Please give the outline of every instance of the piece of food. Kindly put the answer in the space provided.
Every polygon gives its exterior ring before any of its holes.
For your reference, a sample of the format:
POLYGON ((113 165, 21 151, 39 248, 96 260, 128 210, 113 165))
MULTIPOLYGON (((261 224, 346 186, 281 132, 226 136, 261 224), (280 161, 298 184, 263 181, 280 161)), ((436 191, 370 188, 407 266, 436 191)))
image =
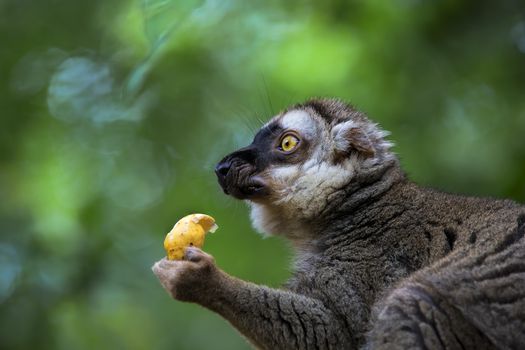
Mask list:
POLYGON ((203 214, 191 214, 181 218, 167 235, 164 241, 164 246, 169 260, 180 260, 183 258, 185 249, 190 246, 194 246, 200 248, 203 246, 206 233, 213 232, 218 228, 213 217, 203 214))

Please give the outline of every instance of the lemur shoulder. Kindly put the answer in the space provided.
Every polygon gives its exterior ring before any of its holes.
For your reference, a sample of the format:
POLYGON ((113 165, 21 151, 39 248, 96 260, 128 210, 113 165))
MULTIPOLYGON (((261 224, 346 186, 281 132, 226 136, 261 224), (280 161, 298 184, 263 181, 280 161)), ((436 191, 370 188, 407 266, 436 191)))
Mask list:
POLYGON ((525 343, 525 206, 512 201, 460 196, 421 187, 408 180, 401 168, 385 131, 351 106, 335 99, 314 99, 291 107, 274 117, 258 132, 250 145, 228 155, 217 165, 216 173, 223 192, 250 204, 253 226, 263 233, 284 236, 295 246, 295 270, 291 279, 279 290, 234 278, 217 267, 212 257, 196 248, 188 248, 184 261, 176 262, 161 260, 152 267, 162 284, 175 299, 197 303, 221 315, 242 333, 255 347, 265 349, 350 349, 354 348, 389 349, 399 348, 464 349, 518 348, 525 343))

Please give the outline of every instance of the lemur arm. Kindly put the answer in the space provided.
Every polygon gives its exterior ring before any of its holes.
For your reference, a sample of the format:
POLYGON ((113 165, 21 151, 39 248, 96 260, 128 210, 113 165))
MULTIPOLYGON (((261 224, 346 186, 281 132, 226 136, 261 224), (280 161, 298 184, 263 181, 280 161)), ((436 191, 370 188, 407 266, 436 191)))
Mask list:
POLYGON ((318 300, 283 290, 274 289, 247 282, 222 273, 219 293, 202 305, 218 313, 226 319, 258 347, 266 349, 328 349, 337 348, 349 341, 345 341, 345 330, 341 329, 335 316, 318 300))
POLYGON ((153 270, 164 287, 174 299, 197 303, 221 315, 242 333, 255 347, 263 349, 331 349, 340 348, 343 343, 349 345, 348 332, 334 314, 319 300, 288 291, 261 286, 232 277, 216 267, 211 256, 196 248, 189 248, 186 253, 186 261, 169 261, 164 259, 154 265, 153 270))

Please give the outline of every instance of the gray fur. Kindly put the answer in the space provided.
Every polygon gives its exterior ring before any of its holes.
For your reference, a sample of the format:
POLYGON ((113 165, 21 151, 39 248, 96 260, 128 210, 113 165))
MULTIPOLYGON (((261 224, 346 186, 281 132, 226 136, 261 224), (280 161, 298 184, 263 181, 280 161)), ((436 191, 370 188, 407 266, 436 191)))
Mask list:
MULTIPOLYGON (((389 150, 390 144, 384 138, 385 134, 360 113, 337 100, 314 100, 289 110, 305 110, 314 118, 322 118, 324 127, 332 130, 335 126, 353 119, 361 128, 358 137, 367 143, 362 154, 359 145, 347 150, 344 160, 327 157, 327 152, 307 153, 325 155, 319 161, 319 170, 346 160, 347 165, 340 168, 342 173, 347 172, 348 181, 339 187, 311 193, 326 197, 313 208, 304 208, 293 223, 293 213, 284 209, 292 202, 282 203, 275 193, 267 198, 250 201, 256 215, 264 215, 258 226, 265 227, 291 227, 296 233, 279 232, 289 238, 297 249, 293 277, 279 290, 240 280, 225 273, 216 266, 212 257, 196 248, 188 249, 185 261, 159 261, 153 268, 163 285, 175 299, 197 303, 223 316, 257 348, 266 349, 403 349, 411 348, 446 349, 514 349, 525 345, 525 207, 512 201, 458 196, 420 187, 408 180, 400 168, 397 159, 389 150), (279 212, 287 219, 280 223, 279 212), (370 152, 370 141, 377 148, 370 152)), ((289 195, 295 189, 288 187, 285 192, 289 195)), ((264 176, 271 177, 271 170, 264 176)))

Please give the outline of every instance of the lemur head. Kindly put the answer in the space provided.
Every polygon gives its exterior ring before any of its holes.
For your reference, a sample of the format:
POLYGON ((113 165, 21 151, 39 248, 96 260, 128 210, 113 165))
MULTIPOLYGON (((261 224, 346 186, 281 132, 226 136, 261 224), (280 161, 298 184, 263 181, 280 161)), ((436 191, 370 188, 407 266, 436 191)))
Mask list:
POLYGON ((349 105, 334 99, 315 99, 293 106, 274 117, 259 130, 251 144, 228 155, 219 162, 215 170, 220 184, 225 193, 246 201, 251 205, 251 216, 253 224, 259 231, 270 234, 282 234, 292 238, 305 234, 305 226, 319 218, 330 201, 338 197, 336 194, 358 181, 362 175, 372 174, 396 159, 390 149, 392 144, 384 138, 388 134, 366 118, 366 116, 349 105))

